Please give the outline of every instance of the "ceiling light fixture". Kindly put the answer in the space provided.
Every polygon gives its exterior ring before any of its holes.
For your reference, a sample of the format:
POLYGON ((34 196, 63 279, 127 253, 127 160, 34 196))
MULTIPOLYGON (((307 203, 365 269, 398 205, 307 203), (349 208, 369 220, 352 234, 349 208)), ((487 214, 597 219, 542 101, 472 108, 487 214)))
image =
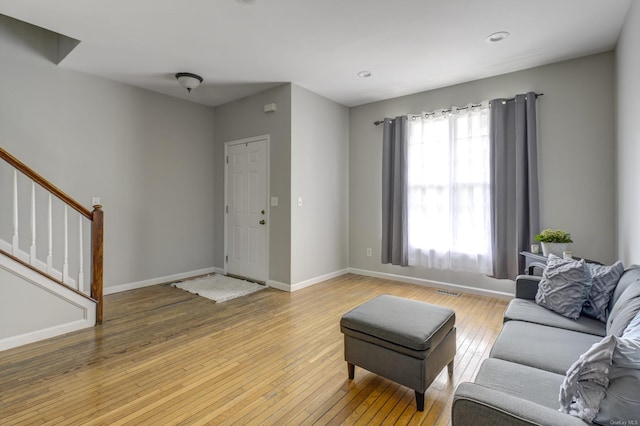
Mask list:
POLYGON ((486 39, 488 42, 493 43, 501 41, 510 36, 510 33, 505 31, 501 31, 490 34, 486 39))
POLYGON ((364 70, 357 73, 357 76, 361 78, 366 78, 371 77, 372 73, 369 71, 364 70))
POLYGON ((175 76, 181 86, 185 88, 190 92, 197 87, 203 82, 203 78, 198 75, 192 73, 184 72, 176 73, 175 76))

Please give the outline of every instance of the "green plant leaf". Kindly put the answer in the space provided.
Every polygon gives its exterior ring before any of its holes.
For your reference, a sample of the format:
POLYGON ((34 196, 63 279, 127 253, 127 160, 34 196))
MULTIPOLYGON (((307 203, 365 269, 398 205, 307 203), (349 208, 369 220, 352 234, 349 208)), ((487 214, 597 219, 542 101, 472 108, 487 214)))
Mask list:
POLYGON ((566 231, 562 230, 545 229, 539 234, 534 237, 535 240, 539 242, 558 243, 572 243, 571 234, 566 231))

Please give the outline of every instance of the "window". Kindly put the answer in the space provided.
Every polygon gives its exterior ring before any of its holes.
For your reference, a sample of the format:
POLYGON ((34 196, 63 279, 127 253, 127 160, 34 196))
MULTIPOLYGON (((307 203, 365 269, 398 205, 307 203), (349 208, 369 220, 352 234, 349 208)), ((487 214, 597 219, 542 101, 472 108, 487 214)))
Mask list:
POLYGON ((479 106, 457 109, 410 117, 408 129, 408 224, 409 264, 441 269, 492 274, 491 241, 490 175, 489 106, 486 102, 479 106))

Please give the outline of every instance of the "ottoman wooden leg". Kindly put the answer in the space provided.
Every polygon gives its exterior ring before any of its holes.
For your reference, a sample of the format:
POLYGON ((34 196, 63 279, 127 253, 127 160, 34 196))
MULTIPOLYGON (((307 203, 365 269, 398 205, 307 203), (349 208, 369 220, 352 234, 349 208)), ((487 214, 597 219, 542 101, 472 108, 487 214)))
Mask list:
POLYGON ((453 360, 448 364, 447 369, 448 367, 448 373, 449 377, 452 377, 453 373, 454 365, 454 360, 453 360))
POLYGON ((348 378, 350 379, 354 379, 355 367, 355 365, 351 363, 347 363, 348 369, 348 378))
POLYGON ((417 411, 421 411, 420 412, 424 411, 424 393, 421 393, 417 391, 415 391, 415 395, 417 408, 417 411))

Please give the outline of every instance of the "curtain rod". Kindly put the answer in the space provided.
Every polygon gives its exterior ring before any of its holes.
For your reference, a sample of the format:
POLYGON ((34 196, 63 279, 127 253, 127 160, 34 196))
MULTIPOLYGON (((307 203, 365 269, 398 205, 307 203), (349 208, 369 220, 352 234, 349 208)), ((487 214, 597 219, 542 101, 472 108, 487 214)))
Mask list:
MULTIPOLYGON (((470 107, 477 107, 482 105, 480 104, 473 104, 469 106, 460 107, 456 107, 457 110, 462 110, 467 109, 470 107)), ((378 126, 379 125, 384 123, 384 120, 376 120, 378 121, 374 121, 374 125, 378 126)), ((537 93, 535 94, 536 98, 537 98, 544 95, 544 93, 537 93)), ((443 113, 447 112, 451 112, 453 107, 445 110, 442 110, 443 113)), ((511 98, 503 100, 509 102, 509 101, 513 101, 516 99, 514 98, 511 98)), ((430 113, 425 114, 427 115, 432 115, 436 113, 432 112, 430 113)), ((392 122, 396 119, 391 119, 392 122)), ((421 115, 419 114, 412 114, 415 115, 421 115)))

